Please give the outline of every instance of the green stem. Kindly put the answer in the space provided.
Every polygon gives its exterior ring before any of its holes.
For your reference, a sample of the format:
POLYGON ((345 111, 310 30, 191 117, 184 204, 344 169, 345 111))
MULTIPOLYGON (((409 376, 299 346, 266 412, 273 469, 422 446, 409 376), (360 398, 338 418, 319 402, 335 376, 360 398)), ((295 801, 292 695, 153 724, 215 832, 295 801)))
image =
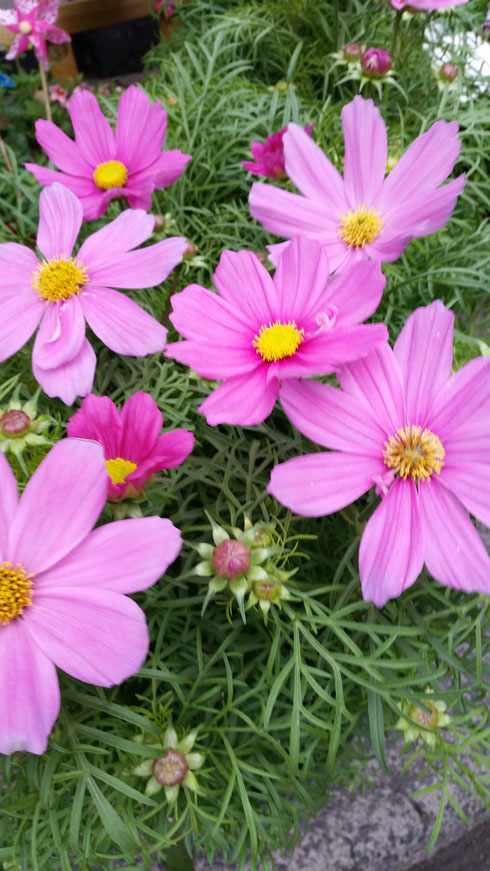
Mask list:
POLYGON ((47 83, 46 74, 43 66, 41 62, 39 62, 39 66, 41 81, 42 90, 46 111, 46 117, 48 121, 52 121, 49 93, 47 83))
POLYGON ((339 0, 334 0, 335 14, 335 29, 334 31, 335 35, 334 42, 336 50, 338 50, 339 46, 340 23, 339 12, 339 0))
POLYGON ((395 59, 396 55, 397 48, 398 38, 403 12, 398 10, 396 13, 393 31, 392 41, 391 46, 390 53, 393 60, 395 59))

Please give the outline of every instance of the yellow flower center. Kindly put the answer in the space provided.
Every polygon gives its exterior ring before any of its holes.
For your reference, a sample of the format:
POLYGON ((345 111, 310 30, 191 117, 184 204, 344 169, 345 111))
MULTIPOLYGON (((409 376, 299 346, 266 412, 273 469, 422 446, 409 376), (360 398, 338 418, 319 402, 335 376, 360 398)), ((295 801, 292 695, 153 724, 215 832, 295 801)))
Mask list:
POLYGON ((128 171, 126 167, 122 162, 115 160, 111 160, 97 166, 93 175, 94 181, 98 188, 105 190, 124 186, 127 180, 128 175, 128 171))
POLYGON ((384 462, 390 468, 394 469, 399 476, 406 480, 410 474, 414 481, 429 481, 433 472, 439 474, 444 463, 445 451, 439 438, 426 428, 422 433, 420 426, 407 426, 401 429, 385 443, 385 449, 383 453, 384 462))
POLYGON ((137 464, 122 458, 118 457, 106 461, 106 468, 113 484, 116 485, 125 482, 128 475, 137 469, 137 464))
POLYGON ((253 340, 253 346, 265 362, 273 362, 293 356, 304 339, 304 328, 299 329, 294 320, 286 323, 276 320, 274 324, 262 325, 258 334, 256 334, 253 340))
POLYGON ((373 242, 381 231, 384 225, 380 212, 372 208, 368 209, 363 205, 354 211, 350 210, 341 216, 339 226, 339 235, 350 247, 361 248, 367 244, 373 242))
POLYGON ((24 607, 30 606, 32 602, 32 574, 28 574, 20 564, 15 566, 5 561, 0 567, 0 624, 5 626, 14 619, 22 614, 24 607))
POLYGON ((410 707, 408 713, 411 719, 421 726, 427 728, 433 729, 437 727, 438 724, 439 712, 433 704, 424 700, 424 705, 430 710, 426 711, 414 705, 410 707))
POLYGON ((82 263, 71 258, 56 258, 48 261, 43 260, 38 266, 32 277, 32 288, 38 292, 40 299, 57 302, 66 300, 80 293, 84 285, 90 281, 86 272, 86 268, 82 263))

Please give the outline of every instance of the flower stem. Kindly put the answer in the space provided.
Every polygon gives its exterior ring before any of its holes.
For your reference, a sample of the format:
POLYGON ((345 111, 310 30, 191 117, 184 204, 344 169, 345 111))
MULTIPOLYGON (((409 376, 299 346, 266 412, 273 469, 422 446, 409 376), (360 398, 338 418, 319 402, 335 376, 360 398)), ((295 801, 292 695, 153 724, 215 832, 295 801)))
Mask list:
POLYGON ((403 11, 397 11, 396 13, 393 31, 392 41, 391 45, 390 54, 393 59, 395 60, 398 41, 398 38, 403 11))
POLYGON ((39 62, 39 66, 41 81, 42 90, 46 111, 46 117, 48 121, 52 121, 50 102, 49 93, 47 83, 46 74, 43 66, 41 62, 39 62))
POLYGON ((12 173, 13 169, 6 147, 5 143, 3 139, 0 134, 0 153, 1 153, 7 168, 10 173, 12 173))

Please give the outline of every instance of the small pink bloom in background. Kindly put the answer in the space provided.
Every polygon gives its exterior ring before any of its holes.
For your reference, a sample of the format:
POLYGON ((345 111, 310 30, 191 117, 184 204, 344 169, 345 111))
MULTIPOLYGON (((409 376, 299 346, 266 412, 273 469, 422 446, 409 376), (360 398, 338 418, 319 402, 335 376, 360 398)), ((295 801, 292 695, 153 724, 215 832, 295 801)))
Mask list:
POLYGON ((58 84, 54 84, 49 86, 50 99, 52 103, 58 101, 63 108, 67 108, 69 100, 68 99, 68 94, 67 90, 62 87, 58 84))
POLYGON ((170 320, 185 340, 167 346, 165 354, 191 367, 204 378, 225 380, 199 407, 209 425, 224 424, 253 425, 262 422, 271 413, 277 397, 281 380, 330 373, 343 362, 356 359, 368 353, 388 336, 385 324, 363 325, 363 321, 375 311, 380 301, 385 281, 377 262, 360 263, 345 271, 341 276, 329 282, 329 262, 319 243, 306 237, 295 237, 281 258, 273 279, 252 251, 223 252, 214 279, 218 295, 197 285, 191 285, 171 298, 173 309, 170 320))
POLYGON ((96 363, 95 353, 85 336, 85 320, 99 338, 115 353, 140 356, 161 351, 165 345, 167 330, 132 300, 112 288, 135 289, 152 287, 162 282, 181 259, 188 244, 185 238, 173 237, 139 250, 133 250, 151 235, 155 219, 141 210, 125 210, 113 221, 86 239, 74 257, 72 252, 83 220, 83 208, 77 197, 62 185, 55 184, 41 192, 39 203, 40 214, 37 243, 42 256, 38 258, 31 249, 16 243, 0 243, 0 362, 15 354, 29 339, 39 325, 32 356, 33 373, 47 396, 58 396, 68 405, 91 391, 96 363))
POLYGON ((155 11, 159 12, 163 9, 165 13, 167 18, 171 18, 174 14, 176 9, 176 0, 156 0, 155 5, 155 11))
POLYGON ((0 719, 0 753, 9 754, 24 750, 39 755, 46 751, 48 737, 59 711, 60 697, 56 667, 87 683, 107 687, 120 683, 139 670, 146 657, 149 641, 144 612, 127 595, 153 586, 179 554, 181 546, 180 532, 169 520, 153 517, 113 522, 92 531, 106 501, 107 477, 102 448, 94 442, 65 439, 55 445, 34 473, 19 500, 15 478, 6 459, 0 454, 0 719))
MULTIPOLYGON (((252 185, 249 201, 251 214, 269 231, 289 239, 297 233, 303 233, 318 240, 326 250, 332 271, 351 263, 372 258, 382 261, 395 261, 412 239, 428 235, 441 228, 449 219, 464 185, 463 175, 441 187, 451 171, 460 153, 460 143, 457 124, 438 121, 411 144, 385 179, 387 160, 387 138, 385 124, 373 101, 357 96, 342 111, 345 146, 344 178, 300 126, 290 122, 284 138, 285 165, 288 176, 299 189, 300 195, 258 181, 252 185)), ((268 246, 274 263, 290 242, 268 246)))
POLYGON ((432 11, 439 10, 459 5, 465 4, 469 0, 391 0, 392 7, 398 11, 423 11, 427 10, 432 11))
POLYGON ((162 415, 156 403, 149 394, 140 391, 132 395, 118 412, 116 405, 106 396, 101 397, 91 394, 82 401, 81 408, 68 420, 67 431, 68 437, 96 440, 102 444, 107 467, 109 488, 108 497, 111 502, 139 495, 152 475, 156 472, 182 464, 193 449, 194 435, 184 428, 159 435, 163 425, 162 415))
POLYGON ((392 60, 389 52, 383 49, 378 49, 374 47, 370 47, 361 55, 361 66, 363 71, 366 76, 373 78, 383 77, 386 73, 390 71, 392 67, 392 60))
POLYGON ((363 597, 381 607, 390 599, 397 597, 416 581, 425 563, 431 575, 442 584, 462 591, 490 593, 490 558, 467 512, 490 527, 490 357, 481 357, 471 361, 451 376, 454 315, 438 300, 410 315, 392 351, 387 343, 362 360, 341 368, 337 374, 342 389, 314 382, 287 382, 280 390, 282 406, 295 426, 309 439, 333 450, 295 458, 274 467, 268 489, 279 501, 297 513, 309 516, 319 516, 339 511, 374 486, 383 499, 366 524, 358 554, 363 597))
MULTIPOLYGON (((255 163, 251 161, 242 161, 243 167, 248 171, 256 175, 262 175, 269 178, 275 179, 287 177, 285 166, 284 150, 283 145, 283 137, 287 130, 287 126, 280 130, 267 136, 265 143, 257 141, 251 141, 251 150, 255 163)), ((313 129, 313 125, 306 125, 304 129, 307 135, 311 137, 313 129)))
POLYGON ((169 186, 180 176, 191 157, 178 150, 162 151, 168 117, 159 100, 153 104, 141 89, 132 84, 120 98, 114 134, 94 95, 88 90, 74 91, 69 103, 69 112, 75 134, 74 142, 53 122, 38 120, 35 125, 37 141, 60 172, 30 163, 25 164, 40 184, 45 185, 60 182, 78 196, 83 206, 85 220, 92 220, 104 214, 111 200, 124 196, 131 208, 150 209, 153 190, 169 186))
POLYGON ((15 9, 9 10, 0 10, 0 24, 17 35, 6 55, 6 60, 13 60, 32 46, 37 60, 48 70, 49 66, 46 41, 58 44, 71 41, 70 35, 60 28, 55 26, 58 15, 59 0, 14 0, 15 9))
POLYGON ((362 48, 360 44, 356 43, 349 43, 344 46, 343 50, 343 54, 345 61, 351 62, 359 60, 361 56, 362 52, 362 48))

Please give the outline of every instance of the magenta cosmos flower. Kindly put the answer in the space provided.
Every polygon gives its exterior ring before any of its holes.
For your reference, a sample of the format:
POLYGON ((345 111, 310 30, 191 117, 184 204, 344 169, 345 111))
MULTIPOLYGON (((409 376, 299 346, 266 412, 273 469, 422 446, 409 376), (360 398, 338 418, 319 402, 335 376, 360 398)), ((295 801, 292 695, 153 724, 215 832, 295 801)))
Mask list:
POLYGON ((34 345, 32 358, 34 375, 48 396, 58 396, 69 406, 77 396, 89 393, 92 386, 96 362, 95 354, 85 335, 85 320, 99 338, 113 351, 119 354, 142 356, 163 350, 167 330, 133 301, 112 288, 147 288, 159 284, 181 260, 187 245, 186 238, 174 237, 136 251, 132 250, 150 237, 155 219, 141 210, 129 210, 86 239, 74 257, 72 252, 83 218, 82 206, 76 196, 63 186, 56 184, 42 191, 39 202, 40 215, 37 242, 41 258, 28 248, 16 243, 0 243, 0 362, 17 352, 40 325, 34 345))
POLYGON ((319 242, 304 237, 296 237, 281 258, 273 279, 252 251, 223 252, 214 279, 218 295, 195 284, 172 297, 173 311, 169 319, 186 341, 168 345, 166 355, 190 366, 205 378, 225 380, 200 407, 210 425, 221 423, 251 425, 260 423, 270 414, 277 398, 281 380, 329 373, 342 363, 365 355, 387 337, 384 324, 366 325, 360 324, 375 311, 381 298, 385 280, 377 262, 357 264, 329 283, 329 262, 319 242))
POLYGON ((69 112, 75 134, 75 142, 52 122, 39 120, 35 123, 37 141, 60 172, 30 163, 25 164, 40 184, 45 185, 60 182, 78 196, 83 206, 85 220, 95 219, 104 214, 110 201, 124 196, 131 208, 150 209, 152 190, 169 186, 180 176, 191 157, 178 150, 162 152, 168 116, 158 101, 153 104, 141 89, 133 85, 128 88, 119 101, 115 134, 102 112, 95 97, 88 89, 74 93, 69 103, 69 112))
MULTIPOLYGON (((245 169, 255 175, 261 175, 273 179, 283 178, 288 177, 285 168, 285 160, 283 142, 283 137, 287 130, 287 126, 280 130, 267 136, 265 143, 258 141, 251 141, 250 145, 253 158, 255 162, 251 161, 242 161, 242 164, 245 169)), ((304 129, 307 135, 311 137, 313 129, 313 125, 306 125, 304 129)))
MULTIPOLYGON (((344 179, 300 126, 290 123, 284 138, 286 172, 303 195, 296 194, 264 183, 254 183, 250 193, 250 212, 268 231, 289 238, 297 233, 303 233, 319 240, 325 249, 332 269, 369 258, 385 261, 394 261, 413 238, 428 235, 439 229, 449 218, 465 183, 463 175, 440 188, 451 171, 461 149, 457 124, 439 121, 414 141, 384 180, 387 161, 387 138, 385 124, 373 102, 358 96, 341 110, 345 144, 344 179)), ((268 246, 274 263, 289 242, 268 246)))
POLYGON ((163 423, 162 415, 151 395, 140 391, 132 395, 124 404, 119 414, 115 404, 106 396, 101 397, 91 394, 82 401, 81 409, 67 422, 67 433, 69 437, 96 440, 102 444, 109 478, 108 500, 117 501, 140 494, 151 476, 156 472, 182 464, 193 449, 194 435, 186 429, 173 430, 159 436, 163 423))
POLYGON ((70 35, 54 24, 58 16, 59 0, 14 0, 15 10, 0 10, 0 24, 17 35, 6 55, 6 60, 12 60, 33 46, 36 58, 47 70, 49 66, 46 41, 58 44, 71 41, 70 35))
POLYGON ((444 585, 468 592, 490 593, 490 558, 467 512, 490 527, 490 358, 481 357, 468 363, 451 377, 453 328, 454 316, 439 300, 415 311, 408 319, 392 351, 387 343, 362 360, 339 369, 338 377, 342 390, 320 383, 287 382, 281 389, 281 402, 292 423, 310 439, 333 450, 329 453, 316 453, 290 460, 274 468, 268 490, 283 504, 302 515, 317 516, 337 512, 375 485, 383 498, 366 525, 360 545, 359 563, 363 597, 380 607, 414 583, 425 564, 433 577, 444 585))
POLYGON ((19 502, 15 479, 4 456, 0 456, 0 752, 6 754, 24 750, 41 755, 46 749, 48 735, 58 714, 60 699, 55 665, 79 680, 106 687, 118 684, 139 670, 146 657, 149 642, 144 612, 126 595, 152 586, 176 558, 181 548, 180 533, 169 520, 154 517, 114 522, 92 531, 107 498, 107 476, 102 448, 93 442, 65 439, 54 446, 29 481, 19 502))
POLYGON ((392 7, 398 11, 402 11, 406 10, 413 11, 438 10, 464 4, 469 0, 391 0, 392 7))

